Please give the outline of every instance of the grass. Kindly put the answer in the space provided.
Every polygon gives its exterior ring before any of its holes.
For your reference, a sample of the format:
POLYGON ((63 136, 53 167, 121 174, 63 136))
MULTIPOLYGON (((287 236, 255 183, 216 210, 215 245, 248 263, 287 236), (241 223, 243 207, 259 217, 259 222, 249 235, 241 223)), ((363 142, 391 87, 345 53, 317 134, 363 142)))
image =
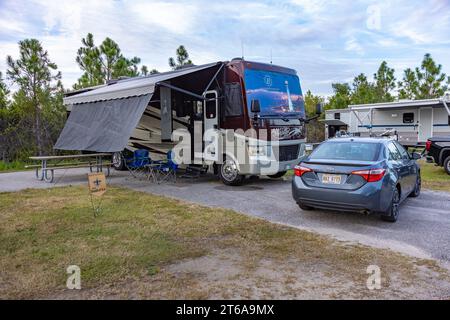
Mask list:
POLYGON ((422 186, 427 189, 450 192, 450 176, 445 172, 444 167, 436 166, 432 163, 428 163, 424 160, 420 160, 419 163, 421 168, 422 186))
MULTIPOLYGON (((202 279, 202 288, 197 286, 201 269, 185 278, 164 271, 167 267, 188 259, 197 259, 210 255, 214 252, 230 252, 243 258, 244 274, 256 272, 262 261, 269 260, 281 270, 289 261, 295 270, 302 266, 311 272, 328 270, 324 277, 338 276, 351 285, 348 293, 362 298, 369 294, 364 285, 368 275, 364 272, 369 264, 378 264, 387 274, 402 278, 404 283, 414 282, 418 286, 426 286, 425 282, 417 278, 417 265, 424 265, 439 273, 447 276, 433 261, 413 259, 391 251, 339 242, 327 237, 308 232, 273 224, 223 209, 205 207, 175 200, 116 187, 109 188, 101 203, 101 214, 94 218, 90 200, 85 187, 62 187, 45 190, 30 189, 14 193, 0 193, 0 290, 0 298, 42 298, 54 296, 64 291, 67 277, 66 268, 74 264, 81 267, 83 292, 91 292, 94 298, 102 287, 108 292, 124 286, 130 281, 147 282, 145 291, 135 290, 138 297, 208 298, 215 281, 202 279)), ((220 290, 224 297, 234 288, 220 290)), ((390 286, 393 280, 387 279, 386 283, 390 286)))
POLYGON ((10 162, 0 161, 0 172, 9 172, 25 170, 25 166, 27 164, 21 161, 14 161, 10 162))

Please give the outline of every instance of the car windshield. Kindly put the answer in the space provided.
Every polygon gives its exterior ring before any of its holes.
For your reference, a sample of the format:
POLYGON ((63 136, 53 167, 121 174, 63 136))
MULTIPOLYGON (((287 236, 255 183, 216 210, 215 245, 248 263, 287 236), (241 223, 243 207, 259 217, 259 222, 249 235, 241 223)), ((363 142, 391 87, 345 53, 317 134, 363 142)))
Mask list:
POLYGON ((371 143, 349 142, 326 142, 321 145, 314 151, 312 153, 310 157, 311 160, 321 159, 334 160, 344 160, 367 161, 375 161, 378 157, 380 147, 379 143, 371 143))
POLYGON ((303 97, 298 76, 292 74, 252 69, 246 69, 244 75, 245 84, 248 106, 250 107, 252 100, 259 100, 261 109, 260 116, 266 116, 274 115, 277 116, 283 116, 302 118, 305 116, 303 97))

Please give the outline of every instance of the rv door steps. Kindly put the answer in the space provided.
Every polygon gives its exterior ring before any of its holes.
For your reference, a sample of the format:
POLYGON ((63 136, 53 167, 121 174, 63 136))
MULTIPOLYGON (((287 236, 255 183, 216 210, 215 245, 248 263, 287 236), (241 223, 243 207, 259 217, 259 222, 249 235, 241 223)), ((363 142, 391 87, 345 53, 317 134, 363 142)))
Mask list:
POLYGON ((208 170, 208 168, 207 166, 197 165, 188 165, 190 166, 186 167, 185 173, 180 177, 183 178, 190 178, 192 179, 200 177, 202 175, 206 174, 208 170))

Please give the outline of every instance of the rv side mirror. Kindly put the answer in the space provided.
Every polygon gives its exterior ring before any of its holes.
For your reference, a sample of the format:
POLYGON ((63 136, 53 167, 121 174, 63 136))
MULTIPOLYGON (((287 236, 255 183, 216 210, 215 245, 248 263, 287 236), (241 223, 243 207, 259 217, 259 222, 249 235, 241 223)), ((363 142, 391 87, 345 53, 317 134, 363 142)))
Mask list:
POLYGON ((323 105, 322 103, 318 103, 316 106, 316 114, 319 115, 323 113, 323 105))
POLYGON ((260 102, 261 101, 253 99, 255 100, 251 100, 251 112, 255 114, 260 112, 260 102))

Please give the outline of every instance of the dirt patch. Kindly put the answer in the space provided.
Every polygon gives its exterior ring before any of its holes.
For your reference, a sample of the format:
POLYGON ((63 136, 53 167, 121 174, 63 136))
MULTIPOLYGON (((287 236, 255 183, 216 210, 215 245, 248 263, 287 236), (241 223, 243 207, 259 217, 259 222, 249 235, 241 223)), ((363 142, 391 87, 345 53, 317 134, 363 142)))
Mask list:
POLYGON ((442 278, 442 274, 425 265, 416 266, 414 278, 409 278, 400 272, 382 274, 381 290, 369 290, 366 285, 368 275, 364 269, 360 270, 361 276, 353 279, 326 264, 314 264, 294 258, 282 260, 264 258, 256 262, 242 252, 220 250, 199 258, 187 259, 166 266, 153 276, 145 275, 139 278, 131 278, 116 284, 79 290, 61 290, 44 298, 53 299, 446 299, 450 298, 450 283, 442 278))

